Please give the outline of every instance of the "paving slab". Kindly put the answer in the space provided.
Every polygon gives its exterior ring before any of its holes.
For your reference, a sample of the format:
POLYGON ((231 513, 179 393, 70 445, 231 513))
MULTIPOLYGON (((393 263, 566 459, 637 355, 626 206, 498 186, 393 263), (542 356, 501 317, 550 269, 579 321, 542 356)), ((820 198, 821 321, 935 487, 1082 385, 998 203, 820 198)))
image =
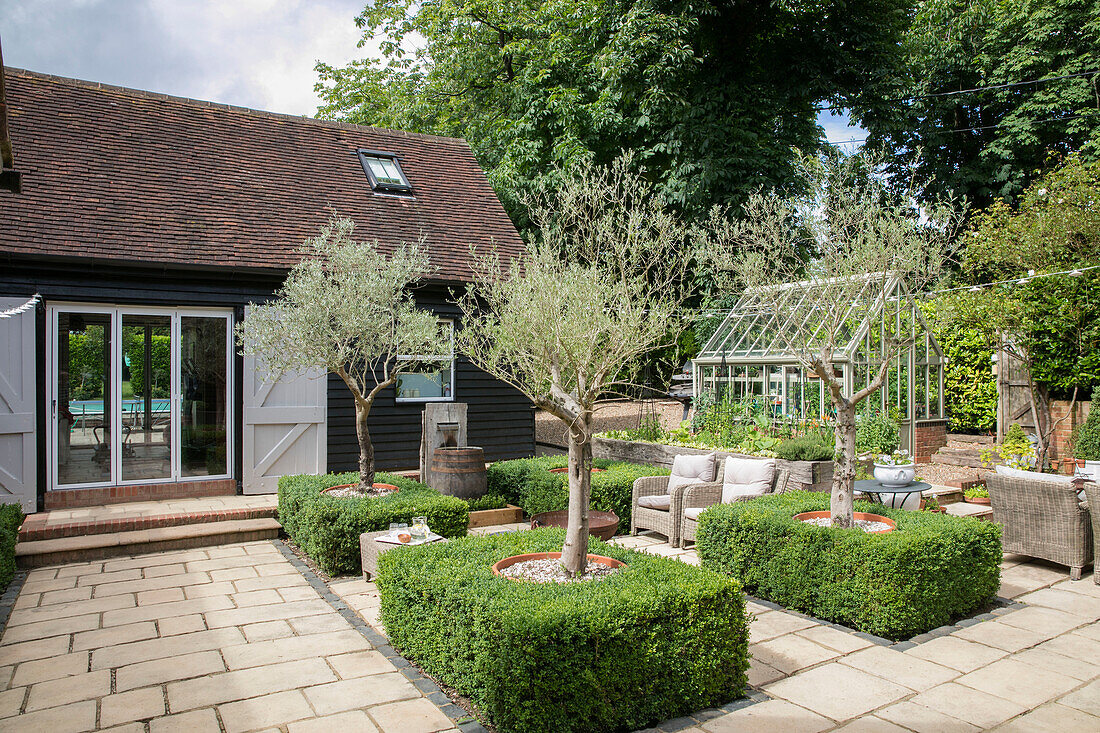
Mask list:
POLYGON ((834 721, 783 700, 771 700, 749 706, 715 719, 703 723, 700 727, 711 733, 788 733, 794 731, 801 733, 816 733, 835 727, 834 721))
POLYGON ((1019 703, 1029 708, 1037 706, 1072 690, 1080 685, 1080 680, 1051 670, 1044 670, 1044 674, 1035 674, 1035 668, 1024 661, 1014 658, 1010 658, 997 661, 988 666, 958 678, 958 683, 1019 703))
POLYGON ((838 663, 830 663, 769 685, 764 688, 769 695, 787 700, 809 710, 839 722, 854 718, 898 700, 912 693, 910 689, 857 669, 838 663))
POLYGON ((1100 730, 1100 719, 1076 709, 1057 704, 1048 704, 1022 715, 995 729, 1000 733, 1046 733, 1057 730, 1061 733, 1086 733, 1100 730))
POLYGON ((922 691, 953 679, 959 675, 959 671, 908 654, 879 646, 873 646, 840 659, 841 663, 883 678, 916 691, 922 691))
POLYGON ((1028 706, 953 682, 949 682, 916 695, 910 701, 972 724, 980 728, 987 729, 995 726, 1026 711, 1028 706))
POLYGON ((895 723, 918 733, 976 733, 980 728, 957 718, 952 717, 942 712, 908 701, 903 701, 876 711, 876 716, 895 723))

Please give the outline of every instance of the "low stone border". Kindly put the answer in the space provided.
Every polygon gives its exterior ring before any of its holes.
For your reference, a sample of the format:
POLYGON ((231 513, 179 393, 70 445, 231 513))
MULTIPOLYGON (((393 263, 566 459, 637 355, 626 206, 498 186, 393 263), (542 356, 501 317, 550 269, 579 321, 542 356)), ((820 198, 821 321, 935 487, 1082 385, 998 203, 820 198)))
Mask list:
POLYGON ((852 635, 880 646, 888 647, 898 651, 905 651, 933 639, 948 635, 963 628, 996 618, 1028 606, 1027 604, 998 596, 992 602, 995 607, 991 611, 961 619, 954 624, 944 625, 905 640, 894 641, 836 623, 828 621, 784 607, 776 603, 746 594, 747 600, 770 610, 780 611, 798 617, 813 621, 817 623, 852 635))
MULTIPOLYGON (((329 588, 328 584, 299 557, 283 539, 273 542, 288 561, 302 574, 313 588, 378 651, 382 654, 434 704, 453 721, 463 733, 488 733, 487 729, 466 710, 452 702, 435 681, 429 678, 396 651, 389 643, 389 639, 372 627, 329 588)), ((674 733, 772 698, 746 684, 745 696, 719 707, 709 708, 666 721, 635 733, 674 733)))
POLYGON ((12 612, 17 598, 29 573, 25 570, 16 570, 12 580, 8 586, 0 597, 0 637, 4 633, 7 623, 12 612))

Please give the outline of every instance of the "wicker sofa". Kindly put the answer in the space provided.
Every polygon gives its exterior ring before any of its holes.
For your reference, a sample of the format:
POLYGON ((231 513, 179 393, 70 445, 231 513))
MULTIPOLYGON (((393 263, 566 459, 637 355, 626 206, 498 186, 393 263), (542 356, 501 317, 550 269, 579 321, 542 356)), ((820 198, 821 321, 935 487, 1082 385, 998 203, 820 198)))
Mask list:
POLYGON ((633 488, 630 535, 636 535, 643 530, 653 530, 666 536, 672 546, 679 546, 679 529, 680 503, 685 486, 668 490, 669 476, 661 476, 642 477, 635 480, 633 488), (646 507, 639 504, 639 499, 646 496, 660 496, 668 493, 670 497, 670 505, 668 510, 646 507))
MULTIPOLYGON (((705 508, 722 502, 723 483, 720 481, 712 483, 692 485, 685 488, 680 498, 680 507, 679 511, 680 525, 677 531, 679 542, 675 547, 683 547, 685 542, 695 542, 698 522, 684 514, 685 510, 692 508, 705 508)), ((776 468, 769 494, 785 493, 790 481, 790 471, 785 468, 776 468)), ((736 497, 733 501, 747 501, 758 497, 749 495, 736 497)), ((724 462, 719 467, 718 476, 724 476, 724 462)))
POLYGON ((1086 497, 1086 503, 1090 513, 1093 541, 1093 550, 1094 566, 1093 579, 1096 584, 1100 586, 1100 573, 1096 572, 1095 562, 1096 558, 1100 558, 1100 484, 1092 481, 1088 481, 1082 486, 1086 497))
POLYGON ((1073 485, 1062 482, 991 474, 986 479, 994 521, 1002 526, 1002 546, 1004 551, 1042 559, 1069 567, 1071 580, 1080 580, 1083 569, 1093 562, 1093 529, 1088 505, 1080 500, 1073 485))

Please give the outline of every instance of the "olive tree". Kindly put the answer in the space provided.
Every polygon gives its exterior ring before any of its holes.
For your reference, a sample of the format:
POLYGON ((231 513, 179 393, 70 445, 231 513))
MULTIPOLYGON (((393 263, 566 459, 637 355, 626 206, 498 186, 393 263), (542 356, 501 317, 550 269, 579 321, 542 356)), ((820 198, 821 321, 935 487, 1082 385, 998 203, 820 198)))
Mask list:
POLYGON ((265 378, 276 378, 285 372, 315 368, 336 374, 343 380, 354 397, 356 432, 360 447, 359 468, 360 473, 359 492, 372 492, 375 473, 374 452, 368 429, 369 413, 378 395, 395 384, 400 374, 420 366, 420 361, 398 356, 440 353, 443 347, 435 315, 416 307, 409 288, 431 273, 429 259, 421 244, 403 244, 387 255, 375 244, 353 240, 354 222, 334 215, 317 236, 304 242, 301 261, 293 267, 272 302, 251 306, 248 316, 238 327, 238 340, 245 355, 254 356, 265 378))
POLYGON ((794 359, 822 382, 835 412, 834 432, 835 462, 831 492, 831 524, 851 528, 853 520, 853 486, 856 474, 856 407, 882 387, 893 364, 924 330, 914 328, 911 297, 944 276, 949 259, 957 217, 946 205, 917 211, 909 198, 892 198, 873 160, 839 156, 802 160, 808 195, 793 200, 757 194, 750 197, 741 218, 729 224, 728 238, 739 246, 727 266, 731 286, 754 290, 754 302, 772 315, 772 347, 794 359), (886 309, 880 333, 872 335, 873 347, 866 356, 866 377, 849 393, 839 362, 845 361, 844 348, 879 309, 886 309), (884 292, 894 276, 903 287, 884 292))
POLYGON ((478 367, 517 388, 538 406, 567 424, 569 437, 569 519, 561 563, 572 577, 586 567, 592 452, 592 418, 597 399, 630 379, 624 368, 649 350, 672 343, 684 325, 680 309, 688 290, 683 286, 701 232, 684 224, 665 208, 649 184, 629 172, 629 161, 623 157, 607 168, 584 164, 560 176, 560 186, 527 198, 535 230, 524 257, 505 263, 491 256, 477 259, 477 275, 461 302, 465 325, 458 337, 461 348, 478 367))

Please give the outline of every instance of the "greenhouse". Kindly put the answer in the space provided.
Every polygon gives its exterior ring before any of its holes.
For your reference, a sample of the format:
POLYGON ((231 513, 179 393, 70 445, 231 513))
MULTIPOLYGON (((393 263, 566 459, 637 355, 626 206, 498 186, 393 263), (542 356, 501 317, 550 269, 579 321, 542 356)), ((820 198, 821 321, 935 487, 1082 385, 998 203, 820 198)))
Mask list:
POLYGON ((693 361, 695 398, 706 392, 715 398, 758 399, 768 402, 776 419, 810 420, 828 416, 831 412, 823 382, 805 364, 810 353, 831 353, 835 374, 841 378, 848 396, 866 385, 873 371, 879 367, 883 344, 898 343, 901 351, 893 360, 881 391, 864 401, 888 411, 895 407, 901 431, 901 447, 915 452, 916 434, 922 422, 943 430, 943 354, 912 295, 898 277, 888 272, 849 278, 800 282, 746 290, 693 361))

